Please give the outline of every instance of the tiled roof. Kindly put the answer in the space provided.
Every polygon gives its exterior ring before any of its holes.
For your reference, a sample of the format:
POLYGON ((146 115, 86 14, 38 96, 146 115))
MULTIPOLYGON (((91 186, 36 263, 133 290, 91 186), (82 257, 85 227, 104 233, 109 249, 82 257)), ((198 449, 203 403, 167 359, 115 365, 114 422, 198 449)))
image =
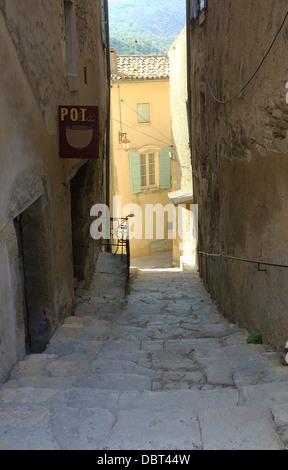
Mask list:
POLYGON ((134 56, 118 56, 117 61, 118 70, 117 73, 112 74, 112 80, 146 80, 169 79, 169 59, 166 55, 152 56, 134 56))

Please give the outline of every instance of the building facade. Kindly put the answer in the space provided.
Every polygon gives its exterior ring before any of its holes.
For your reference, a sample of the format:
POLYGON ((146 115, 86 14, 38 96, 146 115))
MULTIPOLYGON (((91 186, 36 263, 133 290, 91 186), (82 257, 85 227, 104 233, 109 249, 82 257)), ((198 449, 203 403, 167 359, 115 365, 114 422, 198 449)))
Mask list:
MULTIPOLYGON (((0 100, 1 105, 0 148, 1 169, 0 198, 0 381, 5 381, 13 365, 27 353, 42 352, 56 328, 65 316, 73 314, 74 302, 74 286, 76 281, 89 282, 100 247, 89 235, 91 221, 90 210, 94 203, 105 202, 106 186, 105 176, 106 137, 109 101, 109 62, 107 53, 108 45, 108 9, 106 1, 52 0, 42 2, 34 1, 0 0, 0 54, 2 66, 0 100), (99 140, 95 155, 78 153, 62 157, 59 140, 59 106, 72 107, 73 121, 80 105, 83 119, 89 106, 97 107, 99 140)), ((78 142, 71 144, 74 151, 78 142)))
POLYGON ((154 212, 151 218, 146 211, 157 205, 163 209, 171 203, 168 196, 171 185, 171 129, 170 114, 169 61, 167 56, 118 56, 116 49, 111 51, 111 67, 112 79, 111 102, 111 212, 114 218, 132 213, 134 217, 130 219, 130 236, 131 256, 136 257, 146 255, 153 252, 173 249, 173 240, 169 233, 169 213, 162 210, 159 219, 154 212), (125 149, 125 139, 129 140, 129 148, 125 149), (159 232, 156 225, 160 222, 159 232))
POLYGON ((195 265, 197 246, 197 217, 198 213, 197 208, 194 204, 193 191, 191 156, 187 112, 187 102, 188 98, 187 89, 187 40, 186 27, 182 32, 175 40, 168 53, 170 73, 170 105, 172 140, 172 155, 171 159, 172 169, 172 178, 171 191, 168 195, 170 200, 177 209, 177 236, 173 241, 173 261, 175 265, 184 267, 188 265, 195 265))
POLYGON ((288 193, 288 108, 287 91, 288 69, 286 58, 287 38, 287 2, 283 0, 260 2, 252 0, 219 1, 188 1, 187 10, 189 123, 193 170, 194 200, 199 206, 199 270, 205 284, 224 315, 253 331, 261 331, 264 340, 280 350, 284 349, 288 336, 287 308, 288 256, 288 193))

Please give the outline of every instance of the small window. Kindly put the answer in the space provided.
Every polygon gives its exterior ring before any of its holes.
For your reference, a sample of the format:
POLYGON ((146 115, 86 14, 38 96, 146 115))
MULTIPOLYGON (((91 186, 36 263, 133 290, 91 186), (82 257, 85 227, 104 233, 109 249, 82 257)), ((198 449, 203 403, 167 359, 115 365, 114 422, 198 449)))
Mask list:
POLYGON ((107 32, 106 28, 107 22, 107 16, 105 4, 105 0, 101 0, 101 22, 102 38, 102 42, 104 47, 107 47, 107 32))
POLYGON ((207 7, 208 0, 194 0, 193 5, 193 17, 194 19, 198 18, 199 14, 199 12, 205 10, 207 7))
POLYGON ((142 103, 137 105, 138 109, 138 122, 139 124, 146 123, 150 123, 150 104, 148 103, 142 103))
POLYGON ((151 190, 160 189, 169 189, 171 186, 171 176, 170 153, 170 148, 162 149, 160 152, 151 150, 143 151, 141 154, 137 152, 129 152, 130 174, 131 190, 132 194, 137 194, 151 190))
POLYGON ((199 5, 200 3, 200 11, 201 11, 207 8, 207 0, 200 0, 199 5))
POLYGON ((66 56, 67 67, 68 71, 68 82, 69 90, 72 92, 78 91, 79 84, 78 77, 78 41, 76 23, 76 18, 74 0, 64 0, 64 7, 65 29, 66 56))

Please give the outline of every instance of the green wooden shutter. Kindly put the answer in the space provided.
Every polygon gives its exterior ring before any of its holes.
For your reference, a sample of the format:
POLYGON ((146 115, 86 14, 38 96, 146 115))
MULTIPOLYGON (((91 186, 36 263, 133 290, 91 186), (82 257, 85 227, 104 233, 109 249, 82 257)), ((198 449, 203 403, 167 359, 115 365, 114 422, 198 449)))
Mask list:
POLYGON ((169 189, 171 186, 171 180, 170 159, 170 148, 167 148, 160 151, 160 189, 169 189))
POLYGON ((148 103, 141 103, 137 105, 138 109, 138 123, 149 123, 150 121, 150 104, 148 103))
POLYGON ((141 193, 141 182, 140 161, 140 154, 136 152, 129 152, 130 168, 131 191, 134 194, 141 193))

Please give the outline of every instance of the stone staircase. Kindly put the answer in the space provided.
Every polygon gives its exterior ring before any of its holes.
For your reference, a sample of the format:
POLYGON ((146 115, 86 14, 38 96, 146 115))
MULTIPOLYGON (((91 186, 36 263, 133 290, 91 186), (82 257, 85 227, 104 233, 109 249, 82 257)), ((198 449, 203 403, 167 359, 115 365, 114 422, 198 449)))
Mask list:
POLYGON ((126 282, 119 259, 103 253, 100 258, 90 289, 78 289, 75 316, 67 318, 57 330, 44 353, 28 356, 15 367, 9 380, 0 390, 0 449, 16 450, 121 450, 185 450, 212 449, 273 450, 284 449, 288 438, 288 368, 283 365, 281 357, 265 345, 250 345, 246 343, 247 331, 229 323, 218 313, 216 307, 203 287, 195 271, 182 272, 176 270, 139 272, 131 284, 128 296, 125 296, 126 282))

